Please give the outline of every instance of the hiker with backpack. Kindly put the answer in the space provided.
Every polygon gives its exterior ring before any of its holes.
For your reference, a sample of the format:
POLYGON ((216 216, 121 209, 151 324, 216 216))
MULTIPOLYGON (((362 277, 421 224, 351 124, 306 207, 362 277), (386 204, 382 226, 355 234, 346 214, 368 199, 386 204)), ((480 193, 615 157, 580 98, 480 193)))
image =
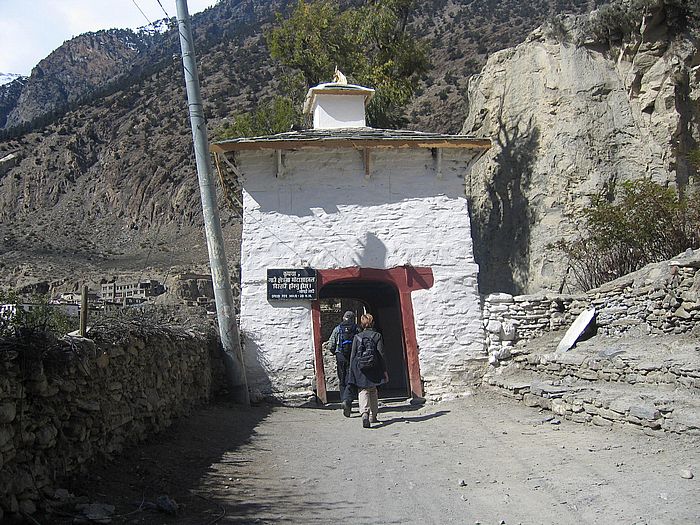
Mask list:
POLYGON ((350 361, 350 368, 347 379, 348 387, 353 386, 359 389, 359 406, 362 417, 363 428, 370 428, 372 423, 378 423, 378 394, 377 387, 382 384, 387 383, 389 379, 384 352, 382 335, 374 330, 374 320, 372 314, 363 314, 360 320, 360 326, 363 330, 353 339, 350 361))
POLYGON ((352 401, 354 394, 354 388, 347 388, 347 379, 350 363, 350 358, 354 336, 361 331, 355 323, 355 314, 351 311, 345 311, 342 322, 334 328, 329 339, 324 345, 335 354, 337 367, 337 373, 344 417, 350 417, 352 401))

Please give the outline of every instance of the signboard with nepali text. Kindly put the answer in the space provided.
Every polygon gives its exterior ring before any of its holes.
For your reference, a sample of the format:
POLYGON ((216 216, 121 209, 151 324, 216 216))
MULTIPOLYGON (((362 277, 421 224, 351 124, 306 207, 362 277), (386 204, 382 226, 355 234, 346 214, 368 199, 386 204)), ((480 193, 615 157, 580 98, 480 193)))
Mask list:
POLYGON ((318 298, 317 281, 317 273, 315 269, 307 268, 302 269, 267 269, 267 296, 268 300, 314 300, 318 298))

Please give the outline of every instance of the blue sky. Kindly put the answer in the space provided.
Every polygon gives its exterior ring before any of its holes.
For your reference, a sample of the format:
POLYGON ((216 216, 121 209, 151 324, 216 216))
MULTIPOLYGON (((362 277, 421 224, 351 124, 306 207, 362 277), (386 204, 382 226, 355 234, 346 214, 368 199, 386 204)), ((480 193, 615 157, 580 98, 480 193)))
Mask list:
MULTIPOLYGON (((152 21, 166 17, 157 0, 0 0, 0 73, 15 73, 27 75, 36 64, 65 41, 73 37, 86 32, 114 28, 135 28, 148 24, 146 17, 152 21)), ((193 14, 215 4, 217 0, 188 0, 189 12, 193 14)), ((161 0, 162 6, 171 17, 176 15, 175 0, 161 0)))

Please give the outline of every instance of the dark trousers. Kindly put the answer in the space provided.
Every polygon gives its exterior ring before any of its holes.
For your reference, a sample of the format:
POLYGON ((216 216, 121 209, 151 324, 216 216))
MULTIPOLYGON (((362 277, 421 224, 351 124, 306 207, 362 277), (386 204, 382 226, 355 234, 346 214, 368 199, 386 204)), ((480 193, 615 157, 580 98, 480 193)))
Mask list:
POLYGON ((355 386, 347 384, 347 376, 349 371, 350 365, 349 357, 345 357, 342 353, 336 353, 337 374, 339 382, 339 390, 341 398, 341 401, 349 400, 351 402, 357 395, 357 390, 355 386))

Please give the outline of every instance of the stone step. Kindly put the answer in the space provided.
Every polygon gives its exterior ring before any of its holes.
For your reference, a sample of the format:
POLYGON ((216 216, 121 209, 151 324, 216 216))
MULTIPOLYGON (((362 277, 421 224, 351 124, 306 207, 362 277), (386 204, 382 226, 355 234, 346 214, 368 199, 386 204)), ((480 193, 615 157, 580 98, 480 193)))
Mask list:
POLYGON ((634 384, 589 381, 570 377, 563 379, 512 368, 489 374, 483 384, 495 388, 504 395, 520 400, 528 406, 549 410, 558 416, 576 422, 608 427, 619 425, 634 426, 650 434, 669 432, 700 436, 700 396, 692 389, 679 388, 668 384, 634 384))

